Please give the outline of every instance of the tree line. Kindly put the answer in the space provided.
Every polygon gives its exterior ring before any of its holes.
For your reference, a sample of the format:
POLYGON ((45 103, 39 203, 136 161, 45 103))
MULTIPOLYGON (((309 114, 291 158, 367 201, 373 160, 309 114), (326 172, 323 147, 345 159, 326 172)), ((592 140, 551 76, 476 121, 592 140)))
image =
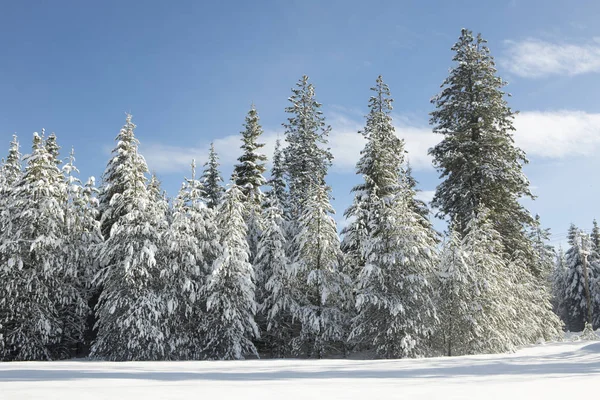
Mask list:
MULTIPOLYGON (((431 203, 450 224, 445 236, 433 230, 428 206, 416 198, 417 184, 411 174, 403 142, 392 125, 392 96, 381 76, 375 81, 362 134, 366 142, 356 166, 358 184, 353 188, 354 200, 344 214, 350 222, 338 236, 327 173, 334 157, 327 146, 330 129, 307 75, 294 86, 286 111, 285 144, 277 142, 268 180, 258 112, 252 105, 241 132, 242 152, 228 185, 224 185, 214 146, 200 175, 194 162, 176 197, 168 199, 156 176, 149 176, 130 114, 119 134, 98 190, 93 179, 80 182, 73 152, 63 163, 55 134, 34 134, 31 153, 22 159, 16 136, 0 170, 0 355, 3 360, 51 360, 83 355, 111 360, 239 359, 246 357, 328 357, 360 352, 387 358, 469 354, 508 351, 525 344, 559 337, 564 316, 551 278, 558 274, 547 244, 547 233, 518 200, 531 194, 522 166, 528 159, 515 145, 512 139, 514 112, 510 109, 486 41, 464 29, 453 48, 455 64, 432 103, 431 124, 443 140, 429 151, 443 179, 431 203)), ((589 275, 591 287, 598 287, 598 275, 589 275)))

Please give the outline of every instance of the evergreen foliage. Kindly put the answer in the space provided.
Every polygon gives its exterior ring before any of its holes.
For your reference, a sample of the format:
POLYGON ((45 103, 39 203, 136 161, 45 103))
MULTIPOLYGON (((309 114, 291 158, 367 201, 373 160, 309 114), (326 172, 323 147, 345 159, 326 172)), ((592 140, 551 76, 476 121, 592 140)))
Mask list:
POLYGON ((32 153, 26 157, 27 164, 24 172, 12 189, 12 193, 3 221, 4 225, 0 239, 0 290, 0 360, 47 360, 64 355, 55 353, 64 333, 60 312, 61 308, 74 302, 74 291, 70 283, 77 272, 66 263, 66 242, 63 235, 64 207, 67 191, 62 174, 54 162, 54 158, 44 146, 43 138, 35 132, 33 139, 32 153))
POLYGON ((258 355, 251 339, 260 336, 254 318, 256 311, 254 276, 253 268, 249 261, 249 248, 246 240, 247 230, 244 218, 243 194, 240 188, 236 185, 234 176, 231 187, 226 191, 223 202, 219 205, 217 224, 222 227, 221 241, 222 249, 213 266, 212 272, 205 287, 207 312, 205 345, 203 350, 206 357, 210 359, 241 359, 248 355, 258 355))
POLYGON ((495 228, 501 235, 505 250, 509 258, 514 258, 519 251, 521 257, 532 258, 521 249, 528 244, 523 228, 531 224, 533 220, 530 214, 518 201, 523 197, 533 197, 529 189, 529 183, 522 170, 522 166, 527 160, 524 152, 515 146, 512 131, 515 112, 509 108, 502 89, 507 83, 496 75, 495 63, 485 40, 478 34, 475 38, 470 30, 462 29, 459 41, 451 48, 455 53, 453 60, 456 64, 442 84, 442 91, 431 100, 437 109, 430 114, 434 132, 443 135, 442 141, 430 149, 434 165, 441 174, 443 182, 437 187, 432 206, 439 209, 439 215, 450 217, 461 234, 465 232, 470 220, 482 206, 488 209, 495 228))
POLYGON ((217 154, 214 147, 214 143, 211 143, 208 160, 204 165, 204 169, 201 181, 202 181, 202 197, 208 207, 212 209, 216 208, 220 203, 225 189, 223 188, 222 184, 223 180, 219 171, 218 155, 217 154))

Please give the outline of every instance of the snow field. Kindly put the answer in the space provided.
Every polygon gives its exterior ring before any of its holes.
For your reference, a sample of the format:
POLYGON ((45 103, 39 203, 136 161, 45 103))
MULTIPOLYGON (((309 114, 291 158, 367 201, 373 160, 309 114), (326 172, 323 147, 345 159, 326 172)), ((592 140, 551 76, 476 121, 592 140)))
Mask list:
POLYGON ((580 341, 547 344, 525 348, 512 354, 484 355, 443 358, 389 360, 276 360, 161 362, 102 362, 92 361, 22 362, 0 363, 0 400, 24 399, 180 399, 185 398, 246 399, 362 399, 475 399, 555 399, 587 397, 596 391, 600 380, 600 342, 580 341))

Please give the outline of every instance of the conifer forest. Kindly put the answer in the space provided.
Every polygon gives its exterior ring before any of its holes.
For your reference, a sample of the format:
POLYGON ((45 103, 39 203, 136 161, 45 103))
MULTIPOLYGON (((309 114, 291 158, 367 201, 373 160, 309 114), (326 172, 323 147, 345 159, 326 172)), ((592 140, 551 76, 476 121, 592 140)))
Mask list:
POLYGON ((357 162, 352 204, 345 210, 333 210, 329 173, 334 158, 327 139, 331 129, 318 101, 318 89, 306 75, 301 77, 281 104, 288 116, 273 154, 264 154, 259 110, 253 104, 242 121, 237 162, 231 177, 223 177, 214 145, 204 165, 192 161, 178 193, 166 194, 138 148, 144 134, 129 113, 114 142, 112 152, 99 179, 81 177, 75 152, 54 133, 35 132, 32 139, 13 136, 0 167, 0 361, 64 360, 80 356, 109 361, 158 360, 233 360, 253 358, 409 358, 510 352, 527 345, 559 339, 565 331, 590 333, 600 327, 600 227, 592 220, 589 227, 570 226, 567 248, 552 248, 542 216, 532 215, 521 200, 534 197, 523 169, 528 157, 513 141, 515 112, 485 39, 464 28, 452 49, 451 69, 430 103, 430 126, 440 141, 428 150, 441 180, 430 205, 418 198, 419 184, 412 175, 402 131, 396 131, 392 122, 393 96, 383 77, 374 77, 370 98, 365 98, 364 126, 356 135, 366 140, 357 162), (339 229, 332 214, 344 214, 349 224, 339 229), (433 227, 435 217, 448 222, 443 232, 433 227))

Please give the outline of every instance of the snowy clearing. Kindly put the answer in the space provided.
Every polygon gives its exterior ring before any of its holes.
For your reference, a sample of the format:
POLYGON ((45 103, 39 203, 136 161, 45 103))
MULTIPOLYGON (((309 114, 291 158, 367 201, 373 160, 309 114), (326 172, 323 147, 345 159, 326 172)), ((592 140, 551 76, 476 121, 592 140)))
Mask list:
POLYGON ((366 399, 392 398, 421 399, 457 399, 474 398, 497 399, 553 399, 586 397, 595 392, 600 381, 600 342, 581 341, 549 344, 523 349, 513 354, 468 356, 464 357, 396 360, 264 360, 211 362, 124 362, 120 363, 87 361, 0 363, 0 396, 3 400, 14 399, 177 399, 201 396, 214 396, 219 399, 241 398, 248 399, 310 399, 317 398, 366 399))

